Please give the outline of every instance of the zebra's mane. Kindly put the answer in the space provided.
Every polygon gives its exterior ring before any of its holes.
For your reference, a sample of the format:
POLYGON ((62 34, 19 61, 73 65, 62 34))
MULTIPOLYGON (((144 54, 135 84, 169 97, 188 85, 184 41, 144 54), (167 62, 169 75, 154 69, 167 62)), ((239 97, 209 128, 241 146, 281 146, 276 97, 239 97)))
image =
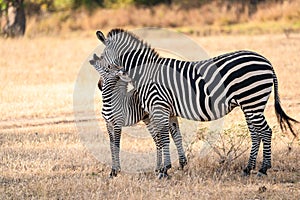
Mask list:
POLYGON ((112 29, 107 35, 107 39, 121 33, 126 34, 132 37, 135 41, 139 42, 144 46, 149 49, 150 49, 150 52, 154 55, 156 56, 154 57, 159 57, 159 55, 157 51, 153 48, 152 49, 151 45, 146 42, 138 37, 138 36, 131 32, 124 30, 125 29, 115 28, 117 29, 112 29))

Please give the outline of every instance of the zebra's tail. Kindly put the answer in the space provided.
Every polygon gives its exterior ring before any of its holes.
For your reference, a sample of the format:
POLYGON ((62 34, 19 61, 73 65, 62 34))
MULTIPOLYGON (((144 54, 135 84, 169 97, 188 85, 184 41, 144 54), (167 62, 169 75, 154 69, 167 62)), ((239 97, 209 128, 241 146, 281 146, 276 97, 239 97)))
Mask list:
POLYGON ((274 91, 275 107, 275 111, 277 118, 278 121, 280 125, 280 127, 282 131, 286 131, 288 127, 291 132, 294 136, 295 137, 297 137, 297 133, 293 130, 292 123, 299 123, 298 121, 288 116, 284 111, 282 107, 281 107, 279 94, 278 89, 278 83, 277 78, 274 71, 273 70, 273 75, 274 91))

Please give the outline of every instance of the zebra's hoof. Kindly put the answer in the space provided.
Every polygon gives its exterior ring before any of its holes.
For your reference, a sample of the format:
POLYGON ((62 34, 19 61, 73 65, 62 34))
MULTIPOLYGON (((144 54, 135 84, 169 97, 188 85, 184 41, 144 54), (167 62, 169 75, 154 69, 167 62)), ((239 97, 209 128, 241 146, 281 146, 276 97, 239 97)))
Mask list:
POLYGON ((250 175, 250 173, 243 171, 241 174, 242 177, 249 177, 250 175))
POLYGON ((120 170, 118 169, 112 169, 110 173, 109 178, 112 178, 117 177, 118 172, 120 172, 120 170))
POLYGON ((158 179, 168 178, 170 176, 165 172, 160 172, 158 175, 158 179))
POLYGON ((185 168, 183 167, 187 165, 187 159, 183 159, 185 160, 180 160, 179 162, 180 168, 179 166, 179 170, 183 170, 185 168))
POLYGON ((112 178, 117 177, 117 174, 114 174, 110 173, 109 176, 110 179, 114 179, 112 178))
POLYGON ((266 173, 258 172, 257 175, 258 178, 262 178, 267 176, 267 174, 266 173))
POLYGON ((160 171, 159 169, 155 169, 154 173, 156 174, 154 175, 159 175, 160 171))
POLYGON ((271 168, 271 167, 266 166, 268 167, 266 167, 264 166, 258 171, 257 176, 258 177, 263 177, 267 176, 267 170, 271 168))
POLYGON ((250 175, 251 170, 248 169, 250 168, 246 168, 242 171, 241 176, 244 177, 249 177, 250 175))

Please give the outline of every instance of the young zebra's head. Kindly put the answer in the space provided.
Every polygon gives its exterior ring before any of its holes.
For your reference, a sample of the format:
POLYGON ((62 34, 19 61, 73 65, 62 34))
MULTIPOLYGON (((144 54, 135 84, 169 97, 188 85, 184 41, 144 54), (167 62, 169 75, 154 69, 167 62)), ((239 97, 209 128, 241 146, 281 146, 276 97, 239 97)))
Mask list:
POLYGON ((93 59, 89 60, 89 62, 98 72, 102 78, 109 77, 111 77, 116 76, 116 72, 110 64, 105 61, 102 56, 100 57, 99 57, 95 54, 93 54, 93 59))
POLYGON ((126 83, 125 85, 130 82, 131 82, 131 80, 126 73, 121 70, 118 70, 108 64, 102 56, 99 57, 95 54, 93 54, 93 59, 89 60, 89 63, 97 70, 100 75, 100 78, 98 83, 98 87, 102 92, 102 88, 104 84, 116 84, 120 79, 124 82, 126 83))

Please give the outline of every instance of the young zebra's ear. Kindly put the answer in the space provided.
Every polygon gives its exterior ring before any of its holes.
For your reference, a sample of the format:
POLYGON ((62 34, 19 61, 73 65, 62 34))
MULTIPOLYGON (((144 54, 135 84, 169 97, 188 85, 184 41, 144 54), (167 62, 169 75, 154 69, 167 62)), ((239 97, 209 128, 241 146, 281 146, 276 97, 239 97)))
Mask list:
POLYGON ((89 62, 92 66, 93 65, 95 64, 95 60, 89 60, 89 62))
POLYGON ((93 57, 93 59, 96 60, 100 60, 100 59, 94 52, 93 57))
POLYGON ((106 39, 104 35, 101 31, 96 31, 97 38, 105 45, 106 45, 106 39))

